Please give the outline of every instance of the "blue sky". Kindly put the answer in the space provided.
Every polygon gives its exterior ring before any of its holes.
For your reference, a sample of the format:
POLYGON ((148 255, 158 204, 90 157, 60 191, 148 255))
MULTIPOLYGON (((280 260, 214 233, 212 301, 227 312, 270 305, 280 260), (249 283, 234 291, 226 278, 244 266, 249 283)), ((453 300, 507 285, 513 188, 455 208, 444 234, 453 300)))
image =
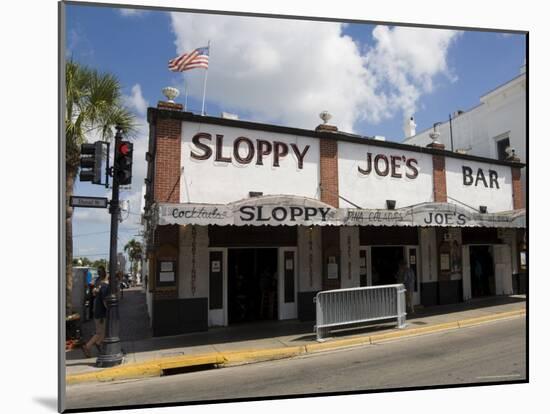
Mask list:
MULTIPOLYGON (((318 113, 326 109, 334 115, 332 122, 342 130, 368 136, 381 135, 394 142, 403 140, 402 124, 404 116, 414 114, 418 131, 429 128, 434 122, 444 120, 457 109, 465 110, 477 105, 481 95, 518 75, 525 58, 525 35, 472 31, 445 31, 434 29, 381 27, 376 25, 323 23, 282 20, 156 12, 121 13, 119 9, 68 4, 66 16, 66 55, 83 64, 115 74, 122 83, 128 107, 135 112, 142 127, 136 139, 134 158, 134 180, 131 189, 122 193, 121 198, 130 200, 130 215, 120 226, 119 248, 138 233, 141 190, 145 169, 144 155, 147 130, 144 109, 162 99, 161 89, 167 85, 177 86, 182 91, 178 101, 183 102, 183 76, 167 71, 167 61, 182 52, 212 42, 207 94, 207 114, 218 116, 223 111, 237 113, 241 119, 313 129, 320 121, 318 113)), ((80 209, 76 212, 73 225, 75 256, 107 257, 109 234, 109 216, 105 210, 80 209)), ((186 72, 189 88, 188 108, 196 113, 201 111, 203 69, 186 72)), ((77 183, 74 194, 107 196, 107 189, 85 183, 77 183)))

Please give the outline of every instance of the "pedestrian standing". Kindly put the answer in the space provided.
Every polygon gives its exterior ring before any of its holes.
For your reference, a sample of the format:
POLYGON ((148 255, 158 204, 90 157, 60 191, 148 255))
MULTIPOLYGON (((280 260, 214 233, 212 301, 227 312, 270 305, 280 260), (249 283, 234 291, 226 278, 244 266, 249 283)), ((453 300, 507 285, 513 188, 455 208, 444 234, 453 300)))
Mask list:
POLYGON ((95 345, 98 350, 99 351, 105 335, 106 306, 105 302, 109 294, 109 284, 106 272, 104 266, 99 266, 98 271, 99 276, 94 289, 95 296, 94 301, 94 311, 95 333, 87 343, 82 346, 83 353, 89 358, 91 357, 91 347, 95 345))
POLYGON ((406 291, 406 303, 407 309, 410 309, 410 311, 413 315, 415 313, 413 301, 413 297, 415 281, 415 276, 414 272, 407 264, 403 259, 399 265, 399 273, 398 282, 404 284, 406 291))

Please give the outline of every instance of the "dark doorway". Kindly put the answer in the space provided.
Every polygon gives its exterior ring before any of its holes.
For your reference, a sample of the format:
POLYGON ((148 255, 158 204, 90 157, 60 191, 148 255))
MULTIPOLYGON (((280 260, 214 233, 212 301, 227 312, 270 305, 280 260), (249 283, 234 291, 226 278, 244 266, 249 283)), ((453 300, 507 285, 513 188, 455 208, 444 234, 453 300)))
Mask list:
POLYGON ((277 319, 277 248, 244 248, 242 249, 228 249, 228 318, 230 324, 242 322, 277 319))
POLYGON ((401 246, 386 246, 382 247, 372 247, 371 251, 372 253, 372 284, 375 285, 397 284, 397 275, 399 264, 404 258, 404 248, 401 246))
POLYGON ((492 247, 487 245, 481 245, 479 246, 470 246, 470 263, 471 287, 472 297, 478 297, 491 296, 495 295, 495 280, 492 247))

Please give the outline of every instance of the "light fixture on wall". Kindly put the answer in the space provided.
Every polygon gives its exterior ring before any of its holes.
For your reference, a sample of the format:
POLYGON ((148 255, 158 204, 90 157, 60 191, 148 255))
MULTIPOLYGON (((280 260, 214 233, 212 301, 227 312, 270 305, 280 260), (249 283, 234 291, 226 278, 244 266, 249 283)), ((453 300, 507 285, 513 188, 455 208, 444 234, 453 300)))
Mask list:
POLYGON ((479 206, 479 209, 480 213, 484 214, 487 213, 487 206, 481 206, 483 205, 479 206))
POLYGON ((258 197, 263 196, 263 192, 250 191, 249 193, 249 197, 258 197))
POLYGON ((396 200, 386 200, 386 205, 388 210, 394 210, 396 205, 396 200))

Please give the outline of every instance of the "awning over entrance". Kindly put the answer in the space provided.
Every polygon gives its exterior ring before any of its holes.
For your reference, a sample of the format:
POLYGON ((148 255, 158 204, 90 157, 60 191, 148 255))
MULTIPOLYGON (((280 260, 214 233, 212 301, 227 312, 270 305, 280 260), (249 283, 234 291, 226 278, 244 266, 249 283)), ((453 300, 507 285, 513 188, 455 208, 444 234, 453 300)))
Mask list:
POLYGON ((168 225, 172 224, 185 225, 189 224, 200 225, 243 226, 247 225, 258 226, 264 225, 275 226, 285 225, 289 226, 298 225, 308 226, 315 225, 352 226, 433 226, 456 227, 490 227, 521 228, 525 227, 525 209, 503 212, 482 214, 465 208, 459 205, 447 203, 425 203, 393 210, 346 208, 336 208, 314 199, 295 196, 264 196, 251 198, 228 204, 214 204, 184 203, 180 204, 164 203, 155 204, 155 225, 168 225))

